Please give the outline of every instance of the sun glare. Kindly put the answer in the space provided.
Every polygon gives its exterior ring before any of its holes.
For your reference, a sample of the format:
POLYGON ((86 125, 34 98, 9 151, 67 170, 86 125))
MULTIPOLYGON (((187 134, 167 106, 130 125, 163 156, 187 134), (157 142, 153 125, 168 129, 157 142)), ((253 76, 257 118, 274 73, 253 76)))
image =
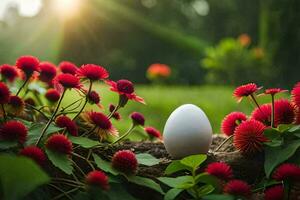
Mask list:
POLYGON ((54 3, 54 8, 57 13, 64 19, 76 16, 79 12, 82 0, 55 0, 54 3))

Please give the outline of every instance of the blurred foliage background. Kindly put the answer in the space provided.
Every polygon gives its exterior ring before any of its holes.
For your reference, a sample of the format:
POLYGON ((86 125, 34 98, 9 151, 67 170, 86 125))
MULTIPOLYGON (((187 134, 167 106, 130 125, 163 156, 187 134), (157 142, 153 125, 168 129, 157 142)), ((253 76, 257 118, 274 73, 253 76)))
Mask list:
MULTIPOLYGON (((300 38, 299 15, 300 2, 296 0, 222 0, 167 0, 80 0, 80 7, 75 15, 66 19, 65 10, 55 10, 52 5, 55 0, 43 0, 41 9, 35 17, 23 17, 19 16, 16 3, 10 5, 6 12, 8 16, 0 25, 0 45, 0 63, 11 63, 19 56, 23 54, 33 54, 38 56, 42 59, 57 63, 61 60, 70 60, 79 65, 86 63, 97 63, 107 67, 110 71, 113 79, 127 78, 139 83, 148 83, 145 73, 149 65, 156 62, 168 64, 172 69, 172 74, 169 83, 176 84, 202 84, 207 83, 226 84, 239 84, 243 82, 255 81, 261 83, 290 86, 298 79, 300 61, 299 50, 300 38), (231 51, 234 45, 222 40, 226 38, 237 39, 240 34, 247 34, 251 40, 244 53, 231 51), (246 55, 253 48, 260 48, 264 60, 258 62, 246 55), (208 59, 215 63, 220 62, 220 66, 208 64, 208 59), (233 75, 243 73, 248 75, 242 76, 233 75)), ((34 1, 32 0, 18 0, 22 1, 34 1)))

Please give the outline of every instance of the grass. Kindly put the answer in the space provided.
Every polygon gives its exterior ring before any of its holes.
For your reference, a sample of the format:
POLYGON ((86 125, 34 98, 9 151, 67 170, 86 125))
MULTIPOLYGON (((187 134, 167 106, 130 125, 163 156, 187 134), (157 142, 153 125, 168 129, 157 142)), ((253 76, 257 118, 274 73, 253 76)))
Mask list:
MULTIPOLYGON (((136 93, 140 96, 144 98, 148 105, 144 105, 136 102, 129 101, 126 107, 121 109, 120 112, 122 116, 122 120, 118 122, 114 121, 114 125, 120 132, 120 134, 124 133, 130 126, 131 122, 129 116, 131 112, 136 111, 141 112, 146 117, 146 126, 154 126, 162 132, 167 119, 172 112, 174 110, 181 105, 189 103, 199 106, 207 115, 213 128, 214 133, 220 133, 220 124, 225 115, 233 111, 241 111, 250 114, 254 107, 246 98, 239 105, 232 96, 233 88, 232 87, 218 86, 195 86, 191 87, 185 86, 154 86, 138 85, 136 88, 136 93)), ((101 103, 105 106, 105 110, 101 110, 96 106, 88 106, 88 109, 91 109, 108 113, 108 108, 109 103, 117 104, 118 100, 118 96, 115 92, 110 92, 107 86, 100 85, 94 88, 101 96, 101 103)), ((79 98, 77 92, 67 93, 66 100, 62 103, 65 105, 79 98)), ((268 97, 259 97, 259 103, 265 102, 270 99, 268 97)), ((140 135, 145 136, 139 128, 134 135, 140 135)))

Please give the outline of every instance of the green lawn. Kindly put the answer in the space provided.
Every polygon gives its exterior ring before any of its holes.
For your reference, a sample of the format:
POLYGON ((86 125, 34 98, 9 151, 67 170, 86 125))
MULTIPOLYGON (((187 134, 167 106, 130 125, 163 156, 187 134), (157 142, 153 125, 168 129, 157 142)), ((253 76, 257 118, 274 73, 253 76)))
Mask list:
MULTIPOLYGON (((233 111, 243 111, 249 115, 253 107, 246 98, 238 105, 232 95, 233 88, 220 86, 195 86, 191 87, 185 86, 152 86, 138 85, 136 88, 136 93, 140 96, 144 98, 148 105, 145 105, 135 102, 130 101, 125 108, 121 108, 120 112, 123 118, 122 120, 118 122, 114 121, 114 125, 120 130, 120 134, 124 133, 130 125, 131 121, 129 117, 128 117, 131 112, 136 111, 143 113, 146 119, 146 126, 153 126, 157 128, 161 131, 163 131, 164 125, 171 112, 182 104, 191 103, 201 107, 207 115, 211 123, 215 133, 220 133, 220 123, 225 115, 233 111)), ((109 91, 107 86, 101 85, 97 87, 96 91, 100 93, 102 103, 106 108, 103 112, 107 112, 107 107, 111 103, 117 104, 118 100, 118 94, 109 91)), ((77 97, 68 93, 67 97, 64 102, 66 105, 66 101, 70 102, 77 97)), ((100 111, 98 107, 93 106, 92 109, 100 111)), ((266 97, 262 100, 266 101, 266 97)), ((261 98, 259 98, 260 102, 261 98)))

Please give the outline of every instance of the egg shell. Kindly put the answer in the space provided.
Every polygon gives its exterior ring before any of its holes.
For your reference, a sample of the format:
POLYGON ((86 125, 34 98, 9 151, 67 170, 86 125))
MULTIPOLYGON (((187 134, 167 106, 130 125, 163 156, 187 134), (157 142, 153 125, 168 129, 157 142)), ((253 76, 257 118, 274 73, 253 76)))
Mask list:
POLYGON ((212 135, 213 133, 211 125, 205 113, 198 107, 192 104, 186 104, 179 107, 171 113, 165 125, 163 133, 164 140, 164 144, 167 151, 173 158, 178 159, 191 155, 200 154, 207 154, 212 141, 212 135))

